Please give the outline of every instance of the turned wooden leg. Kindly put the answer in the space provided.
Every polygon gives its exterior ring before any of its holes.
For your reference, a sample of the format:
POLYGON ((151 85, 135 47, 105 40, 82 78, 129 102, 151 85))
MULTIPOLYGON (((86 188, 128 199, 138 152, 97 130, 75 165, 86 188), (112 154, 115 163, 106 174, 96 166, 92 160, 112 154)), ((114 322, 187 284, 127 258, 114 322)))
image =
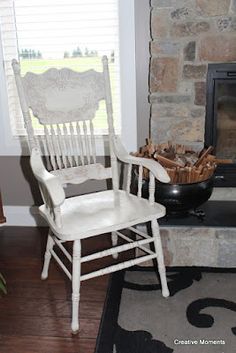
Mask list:
MULTIPOLYGON (((117 245, 118 241, 118 237, 116 233, 116 232, 113 231, 111 234, 112 245, 113 247, 117 245)), ((118 253, 116 253, 111 256, 115 259, 119 258, 118 257, 118 253)))
POLYGON ((72 324, 71 322, 72 333, 75 334, 79 331, 79 311, 80 289, 80 283, 81 261, 81 245, 80 240, 75 240, 77 241, 74 241, 73 249, 73 253, 72 274, 72 324))
POLYGON ((54 245, 54 241, 52 237, 52 233, 51 230, 49 230, 47 242, 46 251, 44 257, 44 262, 43 269, 41 275, 41 279, 44 280, 48 278, 48 271, 51 258, 51 254, 50 249, 51 251, 54 245))
POLYGON ((163 256, 163 252, 162 247, 160 235, 159 226, 156 220, 153 220, 151 223, 153 236, 154 238, 154 242, 155 250, 157 255, 158 269, 160 276, 161 283, 162 289, 162 294, 164 297, 168 297, 170 293, 169 292, 168 286, 167 284, 166 273, 163 256))

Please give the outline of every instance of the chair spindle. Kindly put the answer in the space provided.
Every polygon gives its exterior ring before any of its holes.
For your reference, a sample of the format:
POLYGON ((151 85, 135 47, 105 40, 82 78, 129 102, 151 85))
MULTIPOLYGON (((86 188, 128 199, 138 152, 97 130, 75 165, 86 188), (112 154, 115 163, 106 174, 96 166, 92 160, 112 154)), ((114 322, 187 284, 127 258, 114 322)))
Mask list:
POLYGON ((60 148, 62 161, 64 165, 65 169, 66 168, 68 163, 67 164, 66 151, 65 141, 63 136, 61 132, 61 129, 59 124, 57 124, 57 133, 58 141, 60 148))
POLYGON ((154 204, 154 200, 155 186, 155 178, 154 176, 150 171, 149 175, 150 173, 149 188, 149 202, 152 206, 154 204))
POLYGON ((93 163, 96 163, 96 148, 95 143, 94 128, 93 123, 90 119, 90 129, 91 143, 91 147, 92 153, 93 163))
POLYGON ((141 164, 139 167, 138 183, 138 197, 141 198, 142 192, 142 186, 143 172, 143 168, 141 164))
POLYGON ((47 147, 49 153, 49 157, 51 165, 54 171, 55 170, 57 169, 55 158, 55 155, 52 143, 50 136, 50 134, 47 126, 45 124, 44 126, 44 131, 46 139, 47 147))
POLYGON ((83 130, 84 134, 85 146, 87 161, 88 164, 92 163, 91 162, 91 161, 90 155, 91 156, 90 150, 89 141, 87 129, 87 125, 85 121, 83 121, 83 130))
POLYGON ((129 194, 130 190, 131 178, 132 165, 130 162, 128 165, 127 178, 126 190, 129 194))
POLYGON ((79 148, 81 161, 82 165, 84 165, 85 164, 84 153, 83 141, 82 140, 80 127, 79 122, 76 122, 76 131, 78 139, 79 148))

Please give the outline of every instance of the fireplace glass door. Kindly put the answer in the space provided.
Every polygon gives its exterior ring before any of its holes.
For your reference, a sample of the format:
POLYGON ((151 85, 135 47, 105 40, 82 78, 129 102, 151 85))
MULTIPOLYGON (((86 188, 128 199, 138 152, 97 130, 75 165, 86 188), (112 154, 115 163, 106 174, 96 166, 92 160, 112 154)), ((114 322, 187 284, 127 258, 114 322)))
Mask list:
POLYGON ((214 148, 214 152, 219 159, 227 159, 232 160, 232 164, 221 164, 218 166, 216 171, 217 179, 215 186, 236 186, 236 63, 217 63, 217 64, 208 64, 207 85, 207 99, 206 110, 205 133, 205 145, 208 146, 212 145, 214 148))
POLYGON ((231 159, 236 161, 236 82, 231 82, 227 80, 219 80, 216 83, 215 93, 216 104, 215 102, 216 114, 216 134, 217 136, 215 150, 217 157, 223 159, 231 159))

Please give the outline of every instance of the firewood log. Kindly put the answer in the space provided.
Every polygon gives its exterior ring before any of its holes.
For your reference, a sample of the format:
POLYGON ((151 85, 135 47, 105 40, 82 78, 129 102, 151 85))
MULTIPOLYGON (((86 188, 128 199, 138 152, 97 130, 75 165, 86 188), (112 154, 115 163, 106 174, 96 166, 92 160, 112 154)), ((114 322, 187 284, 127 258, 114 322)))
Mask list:
POLYGON ((164 157, 160 155, 155 153, 154 156, 154 158, 160 162, 164 167, 180 167, 183 166, 178 163, 174 161, 164 157))
POLYGON ((213 151, 213 146, 209 146, 207 149, 207 150, 204 151, 200 157, 196 162, 194 165, 197 167, 200 165, 201 165, 202 161, 213 151))
MULTIPOLYGON (((209 178, 213 175, 217 163, 232 163, 232 160, 224 159, 218 159, 214 156, 210 154, 213 150, 212 146, 202 150, 200 153, 194 152, 192 149, 181 144, 174 144, 170 141, 160 144, 153 144, 152 139, 147 139, 147 144, 140 148, 139 152, 133 153, 134 156, 148 158, 153 158, 162 164, 163 167, 166 168, 167 172, 170 177, 170 181, 172 184, 183 183, 181 184, 189 183, 193 183, 205 180, 209 178)), ((145 179, 149 179, 149 172, 144 167, 143 173, 145 179)))

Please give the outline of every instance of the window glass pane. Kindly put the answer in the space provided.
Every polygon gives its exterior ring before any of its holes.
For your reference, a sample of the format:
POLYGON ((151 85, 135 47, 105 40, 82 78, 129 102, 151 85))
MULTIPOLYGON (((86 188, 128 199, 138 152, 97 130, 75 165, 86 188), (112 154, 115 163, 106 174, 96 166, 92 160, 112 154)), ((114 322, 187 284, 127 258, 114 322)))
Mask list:
MULTIPOLYGON (((11 64, 13 58, 18 57, 21 63, 22 75, 29 71, 41 73, 52 67, 60 68, 67 67, 77 71, 84 71, 89 69, 102 70, 101 59, 103 55, 108 55, 113 99, 114 118, 116 131, 120 133, 120 111, 119 74, 118 25, 118 0, 52 0, 48 1, 42 0, 3 0, 0 6, 1 26, 8 95, 8 101, 13 134, 18 135, 25 134, 23 123, 18 101, 11 64)), ((96 134, 103 134, 107 132, 106 123, 105 105, 102 101, 94 122, 96 134)), ((37 129, 38 133, 43 133, 35 118, 34 124, 37 129)))
POLYGON ((217 136, 216 153, 218 158, 232 159, 236 160, 236 83, 230 83, 224 82, 217 83, 216 89, 217 105, 217 136))

